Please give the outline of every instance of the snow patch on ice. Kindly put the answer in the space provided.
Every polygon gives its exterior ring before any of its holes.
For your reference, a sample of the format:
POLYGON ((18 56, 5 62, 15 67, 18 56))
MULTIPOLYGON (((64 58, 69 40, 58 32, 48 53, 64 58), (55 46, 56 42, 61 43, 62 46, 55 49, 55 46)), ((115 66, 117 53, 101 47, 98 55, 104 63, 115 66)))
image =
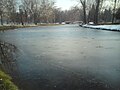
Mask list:
POLYGON ((82 25, 82 27, 90 28, 97 29, 107 30, 116 31, 120 31, 120 25, 92 25, 84 24, 86 25, 82 25))

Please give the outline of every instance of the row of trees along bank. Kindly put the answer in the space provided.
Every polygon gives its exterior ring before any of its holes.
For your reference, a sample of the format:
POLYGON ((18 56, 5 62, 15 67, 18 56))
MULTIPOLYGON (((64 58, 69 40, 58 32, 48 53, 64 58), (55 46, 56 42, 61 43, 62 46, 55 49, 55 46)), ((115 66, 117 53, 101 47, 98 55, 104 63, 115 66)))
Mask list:
POLYGON ((116 23, 118 19, 119 21, 120 19, 120 0, 78 0, 79 3, 80 1, 83 13, 83 19, 84 23, 91 22, 91 21, 95 23, 95 24, 99 24, 99 22, 109 22, 116 23))
POLYGON ((55 0, 54 1, 52 0, 0 0, 0 21, 2 26, 4 23, 9 24, 20 24, 24 25, 27 24, 50 23, 60 23, 66 21, 73 21, 71 22, 78 21, 83 21, 85 24, 89 22, 93 22, 96 24, 102 23, 109 22, 115 23, 119 21, 120 17, 120 0, 76 0, 74 1, 78 1, 78 5, 77 5, 73 7, 69 10, 64 10, 64 11, 59 8, 55 6, 55 0))
POLYGON ((59 21, 60 22, 62 22, 63 18, 63 16, 64 12, 59 8, 55 7, 55 2, 51 0, 20 0, 22 1, 18 0, 0 0, 0 15, 1 25, 3 25, 5 23, 10 24, 8 23, 17 24, 22 24, 22 25, 26 24, 30 24, 35 23, 33 24, 42 23, 55 23, 59 21))

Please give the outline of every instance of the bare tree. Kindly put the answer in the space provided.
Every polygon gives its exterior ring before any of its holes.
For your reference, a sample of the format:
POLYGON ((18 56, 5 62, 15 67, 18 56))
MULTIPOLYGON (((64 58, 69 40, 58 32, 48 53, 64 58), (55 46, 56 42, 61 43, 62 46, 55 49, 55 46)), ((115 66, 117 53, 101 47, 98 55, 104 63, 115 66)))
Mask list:
POLYGON ((116 19, 120 20, 120 8, 118 8, 118 9, 115 16, 116 18, 116 19))
MULTIPOLYGON (((28 20, 28 16, 33 20, 35 24, 37 24, 37 20, 40 4, 41 6, 40 2, 42 1, 38 0, 33 0, 35 1, 31 0, 22 0, 23 11, 24 11, 26 23, 28 20)), ((32 21, 31 20, 31 22, 32 22, 32 21)))
POLYGON ((6 12, 7 16, 10 21, 11 22, 15 23, 16 10, 16 1, 14 0, 7 0, 6 7, 6 12))
POLYGON ((90 22, 94 22, 95 16, 95 5, 93 4, 91 9, 89 10, 88 17, 88 21, 90 22))
POLYGON ((23 9, 21 4, 19 7, 20 20, 22 25, 24 25, 23 16, 24 14, 23 9))
POLYGON ((116 8, 117 0, 114 0, 114 4, 113 13, 112 19, 112 23, 114 23, 115 17, 116 8))
POLYGON ((82 6, 83 16, 83 22, 86 24, 88 20, 87 21, 87 16, 90 9, 91 9, 94 2, 94 0, 79 0, 79 2, 80 2, 82 6))
POLYGON ((99 10, 100 3, 101 1, 100 0, 96 0, 96 6, 95 10, 96 8, 95 13, 95 24, 98 24, 98 20, 99 10))
POLYGON ((86 13, 86 2, 88 1, 84 0, 80 0, 81 6, 82 4, 84 18, 83 20, 85 24, 87 23, 86 16, 87 18, 86 13))
POLYGON ((55 12, 54 8, 55 10, 54 3, 55 2, 47 0, 43 0, 41 7, 42 11, 41 13, 43 14, 41 14, 42 20, 44 23, 54 22, 55 17, 55 13, 54 10, 55 12))
POLYGON ((1 21, 1 25, 3 25, 3 15, 5 10, 6 4, 6 0, 0 0, 0 15, 1 21))

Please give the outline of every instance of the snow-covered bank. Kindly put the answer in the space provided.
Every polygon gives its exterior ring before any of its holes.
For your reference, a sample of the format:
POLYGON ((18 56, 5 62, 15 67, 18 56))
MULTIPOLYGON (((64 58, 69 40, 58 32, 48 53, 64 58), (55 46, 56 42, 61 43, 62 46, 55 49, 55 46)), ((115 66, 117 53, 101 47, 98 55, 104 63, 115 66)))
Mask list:
POLYGON ((95 29, 107 30, 114 31, 120 31, 120 25, 91 25, 85 24, 87 25, 82 25, 82 27, 95 29))

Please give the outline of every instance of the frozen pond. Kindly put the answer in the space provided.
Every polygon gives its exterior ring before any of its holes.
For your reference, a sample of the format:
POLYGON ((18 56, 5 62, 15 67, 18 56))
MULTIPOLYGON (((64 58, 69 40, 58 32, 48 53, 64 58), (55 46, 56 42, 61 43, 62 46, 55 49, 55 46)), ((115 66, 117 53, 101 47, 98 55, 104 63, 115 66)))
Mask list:
MULTIPOLYGON (((15 80, 16 84, 18 84, 21 90, 120 90, 120 32, 105 31, 92 29, 83 28, 76 25, 64 25, 62 26, 56 26, 50 27, 50 26, 27 28, 25 28, 13 30, 2 32, 0 32, 0 41, 8 43, 15 46, 18 50, 16 60, 16 65, 11 65, 11 67, 15 67, 17 69, 15 70, 10 71, 17 74, 10 74, 17 79, 15 80)), ((15 53, 11 55, 13 55, 17 52, 13 52, 15 53)))

